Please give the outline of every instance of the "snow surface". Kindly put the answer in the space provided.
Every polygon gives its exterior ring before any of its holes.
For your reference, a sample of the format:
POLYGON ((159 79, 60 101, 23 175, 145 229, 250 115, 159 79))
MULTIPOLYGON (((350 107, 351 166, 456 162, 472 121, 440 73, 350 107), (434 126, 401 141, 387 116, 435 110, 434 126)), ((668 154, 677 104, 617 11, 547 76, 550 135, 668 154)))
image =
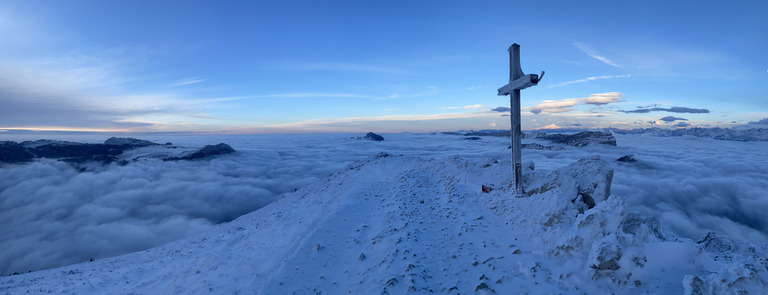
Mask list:
POLYGON ((756 293, 768 291, 768 266, 764 249, 715 235, 704 244, 672 237, 642 216, 627 219, 627 200, 621 196, 599 197, 595 206, 580 213, 579 205, 572 202, 569 183, 599 186, 606 178, 582 173, 589 170, 604 176, 609 163, 597 156, 553 171, 527 170, 525 182, 531 187, 551 187, 531 196, 515 196, 507 189, 509 161, 470 160, 455 156, 435 159, 381 154, 357 162, 295 193, 290 193, 260 209, 198 235, 144 251, 60 268, 0 278, 0 293, 16 294, 22 293, 91 294, 101 293, 176 294, 192 293, 305 294, 397 294, 410 293, 481 294, 570 293, 575 294, 618 293, 622 294, 704 292, 725 293, 743 291, 756 293), (496 188, 488 194, 480 192, 481 184, 496 188))
MULTIPOLYGON (((470 141, 458 136, 411 134, 382 134, 386 141, 376 142, 349 139, 363 134, 323 134, 317 135, 226 136, 197 136, 159 135, 134 137, 161 143, 172 141, 177 146, 200 147, 206 144, 226 142, 236 149, 237 153, 195 163, 163 162, 151 158, 124 166, 95 167, 81 174, 65 163, 44 160, 28 165, 11 165, 0 168, 0 220, 5 226, 0 229, 0 273, 24 272, 86 261, 93 256, 98 264, 107 257, 146 249, 185 237, 218 229, 216 225, 257 209, 297 189, 300 195, 310 185, 352 163, 381 151, 443 161, 458 154, 468 161, 487 164, 498 158, 502 167, 509 156, 508 139, 485 137, 477 141, 470 141)), ((600 154, 615 170, 611 192, 624 198, 627 210, 655 218, 672 234, 695 241, 711 230, 758 245, 766 244, 768 197, 768 160, 765 142, 734 142, 691 137, 663 138, 646 135, 617 135, 618 147, 605 146, 567 147, 556 151, 523 150, 523 159, 535 161, 536 171, 556 170, 585 157, 600 154), (639 161, 633 163, 621 163, 612 161, 630 153, 639 161)), ((37 134, 30 135, 2 134, 0 140, 33 140, 43 138, 88 142, 102 142, 109 136, 89 135, 50 136, 37 134)), ((505 168, 494 168, 501 175, 509 174, 505 168)), ((543 141, 523 140, 529 143, 550 144, 543 141)), ((699 273, 701 282, 706 282, 706 275, 699 273)), ((690 277, 691 284, 697 283, 696 277, 690 277)), ((683 288, 679 279, 673 285, 683 288)))

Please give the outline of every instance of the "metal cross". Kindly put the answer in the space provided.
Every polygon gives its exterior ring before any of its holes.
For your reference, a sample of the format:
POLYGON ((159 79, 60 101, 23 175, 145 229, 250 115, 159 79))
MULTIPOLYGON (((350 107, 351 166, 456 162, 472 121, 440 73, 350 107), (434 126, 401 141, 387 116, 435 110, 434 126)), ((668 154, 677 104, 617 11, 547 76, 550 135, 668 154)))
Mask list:
POLYGON ((513 177, 512 182, 515 187, 515 193, 520 194, 524 193, 522 186, 521 142, 521 131, 520 90, 537 85, 539 81, 543 78, 544 72, 542 70, 541 75, 531 74, 525 75, 521 69, 520 62, 520 46, 514 42, 508 49, 510 56, 510 74, 509 83, 498 89, 498 96, 510 95, 510 103, 511 131, 510 135, 512 144, 512 163, 513 177))

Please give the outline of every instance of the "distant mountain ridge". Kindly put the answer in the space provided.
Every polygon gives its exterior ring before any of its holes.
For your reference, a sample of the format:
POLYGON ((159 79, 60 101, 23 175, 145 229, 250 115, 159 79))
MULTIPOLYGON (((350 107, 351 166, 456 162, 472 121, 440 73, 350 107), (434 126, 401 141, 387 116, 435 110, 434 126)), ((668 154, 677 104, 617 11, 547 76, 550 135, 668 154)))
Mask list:
MULTIPOLYGON (((651 128, 627 129, 612 128, 596 129, 567 129, 545 130, 539 130, 523 132, 524 136, 532 134, 543 133, 573 133, 591 131, 603 131, 621 135, 628 135, 647 134, 665 137, 673 137, 690 136, 710 138, 719 140, 738 141, 746 142, 751 141, 768 141, 768 128, 735 129, 714 127, 712 128, 703 128, 699 127, 680 129, 666 129, 655 127, 651 128)), ((443 132, 443 134, 452 135, 475 136, 509 136, 509 130, 494 130, 486 129, 477 131, 466 131, 462 130, 454 132, 443 132)))
POLYGON ((664 137, 673 137, 690 136, 710 138, 719 140, 738 141, 746 142, 749 141, 768 141, 768 129, 764 128, 757 128, 740 130, 716 127, 712 128, 699 128, 699 127, 683 129, 665 129, 654 127, 655 128, 635 129, 626 130, 622 129, 608 128, 604 130, 618 134, 625 135, 648 134, 664 137))

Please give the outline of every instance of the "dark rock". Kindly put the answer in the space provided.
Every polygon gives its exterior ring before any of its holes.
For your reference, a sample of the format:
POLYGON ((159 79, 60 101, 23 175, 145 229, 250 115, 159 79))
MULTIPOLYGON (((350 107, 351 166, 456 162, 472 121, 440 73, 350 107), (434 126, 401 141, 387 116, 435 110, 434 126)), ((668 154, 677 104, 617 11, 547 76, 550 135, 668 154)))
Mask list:
POLYGON ((171 157, 164 159, 164 161, 183 160, 190 160, 201 159, 217 155, 229 154, 235 152, 235 150, 225 143, 221 143, 216 145, 207 145, 200 149, 188 155, 181 157, 171 157))
POLYGON ((384 139, 383 137, 379 135, 372 132, 368 132, 364 138, 363 139, 375 141, 383 141, 384 139))
POLYGON ((482 139, 479 137, 473 136, 471 137, 466 137, 463 139, 468 140, 478 140, 482 139))
POLYGON ((571 135, 559 134, 551 134, 537 133, 531 134, 536 138, 546 139, 554 143, 564 144, 579 147, 583 147, 592 144, 605 144, 615 146, 617 145, 615 137, 609 132, 589 131, 582 132, 571 135))
POLYGON ((616 161, 623 162, 632 163, 630 162, 635 162, 637 161, 634 157, 633 155, 626 155, 617 159, 616 161))

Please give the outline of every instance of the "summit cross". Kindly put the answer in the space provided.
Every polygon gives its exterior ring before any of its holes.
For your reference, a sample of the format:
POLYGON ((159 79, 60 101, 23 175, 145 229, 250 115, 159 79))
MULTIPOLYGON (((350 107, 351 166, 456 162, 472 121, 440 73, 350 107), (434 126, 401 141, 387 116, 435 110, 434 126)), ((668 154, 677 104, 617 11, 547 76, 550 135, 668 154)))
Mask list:
POLYGON ((520 194, 524 193, 522 185, 521 143, 521 121, 520 98, 520 90, 537 85, 544 75, 544 70, 541 75, 531 74, 523 74, 520 64, 520 46, 514 42, 508 49, 510 56, 510 74, 509 83, 498 89, 498 95, 503 96, 510 95, 510 106, 511 128, 510 134, 512 146, 512 183, 515 188, 515 193, 520 194))

